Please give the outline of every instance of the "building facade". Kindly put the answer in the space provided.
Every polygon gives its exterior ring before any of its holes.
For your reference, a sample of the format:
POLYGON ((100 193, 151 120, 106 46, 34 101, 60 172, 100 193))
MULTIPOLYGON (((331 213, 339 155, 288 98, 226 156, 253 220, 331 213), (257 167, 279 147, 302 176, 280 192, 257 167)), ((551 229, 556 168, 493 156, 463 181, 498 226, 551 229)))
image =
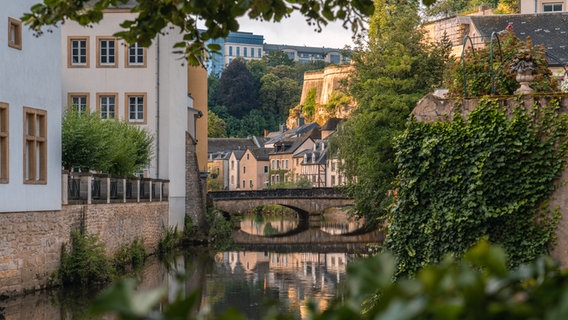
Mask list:
POLYGON ((0 36, 0 212, 61 210, 61 95, 60 28, 53 28, 40 37, 35 37, 34 32, 22 24, 20 18, 37 1, 29 0, 15 1, 1 0, 0 21, 2 25, 0 36))
POLYGON ((565 12, 568 11, 568 1, 564 0, 519 0, 520 12, 521 14, 540 13, 565 12))
MULTIPOLYGON (((135 14, 130 11, 129 4, 118 8, 106 10, 102 21, 90 27, 83 27, 69 20, 61 26, 61 48, 62 82, 61 99, 67 111, 73 108, 78 110, 99 113, 102 118, 120 120, 147 130, 154 137, 153 156, 150 165, 140 174, 146 177, 170 180, 169 220, 171 225, 182 224, 185 211, 185 138, 190 126, 197 124, 193 121, 200 113, 194 108, 195 100, 188 97, 188 68, 179 61, 180 57, 172 52, 173 45, 182 40, 181 35, 177 32, 157 36, 150 47, 146 48, 136 45, 130 45, 112 35, 121 30, 119 25, 122 21, 133 18, 135 14)), ((205 157, 203 171, 207 170, 205 157)), ((207 121, 205 116, 198 121, 207 121)), ((194 127, 193 134, 198 134, 194 127)))
POLYGON ((304 63, 316 61, 322 61, 333 64, 338 64, 347 63, 351 60, 345 55, 342 49, 332 48, 268 44, 264 44, 264 35, 257 35, 250 32, 231 32, 227 38, 223 39, 213 39, 206 42, 208 44, 215 44, 220 46, 219 52, 210 54, 206 64, 208 73, 220 76, 225 67, 234 59, 238 57, 247 60, 257 60, 273 51, 281 51, 287 54, 291 60, 304 63))

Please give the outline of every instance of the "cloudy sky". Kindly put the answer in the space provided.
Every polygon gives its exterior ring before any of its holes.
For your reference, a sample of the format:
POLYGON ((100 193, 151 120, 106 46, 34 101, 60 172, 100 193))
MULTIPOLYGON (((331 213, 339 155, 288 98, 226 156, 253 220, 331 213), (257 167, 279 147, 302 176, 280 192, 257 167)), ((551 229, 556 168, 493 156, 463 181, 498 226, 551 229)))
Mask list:
POLYGON ((285 19, 278 23, 254 21, 247 18, 243 18, 239 19, 241 32, 251 32, 258 35, 263 35, 265 43, 274 44, 279 44, 322 47, 333 48, 342 48, 346 45, 353 47, 352 34, 351 30, 343 28, 341 22, 330 23, 322 29, 320 33, 314 31, 314 27, 307 24, 304 17, 299 14, 293 14, 291 18, 285 19))

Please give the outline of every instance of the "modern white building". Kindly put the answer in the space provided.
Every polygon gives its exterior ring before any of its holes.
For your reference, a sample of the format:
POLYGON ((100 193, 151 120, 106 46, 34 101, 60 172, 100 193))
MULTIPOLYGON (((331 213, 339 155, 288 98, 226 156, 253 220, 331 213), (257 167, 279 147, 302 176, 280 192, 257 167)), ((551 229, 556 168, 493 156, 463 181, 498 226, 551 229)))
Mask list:
POLYGON ((170 179, 169 189, 170 225, 182 224, 185 211, 185 135, 191 123, 188 119, 188 109, 192 110, 193 99, 188 96, 188 68, 179 55, 172 52, 173 45, 182 40, 182 35, 174 29, 164 35, 158 35, 151 46, 146 48, 136 45, 131 46, 112 35, 121 30, 119 24, 127 19, 133 19, 135 14, 130 11, 131 6, 127 4, 111 10, 105 10, 103 21, 90 27, 83 27, 69 20, 61 26, 61 40, 62 88, 60 96, 69 111, 71 106, 92 112, 99 112, 102 118, 118 119, 148 130, 154 137, 154 156, 150 165, 142 172, 145 177, 164 179, 170 179))
POLYGON ((38 38, 20 20, 24 12, 28 12, 30 7, 35 4, 37 0, 0 0, 0 86, 0 212, 61 210, 61 94, 60 34, 59 29, 55 28, 38 38))

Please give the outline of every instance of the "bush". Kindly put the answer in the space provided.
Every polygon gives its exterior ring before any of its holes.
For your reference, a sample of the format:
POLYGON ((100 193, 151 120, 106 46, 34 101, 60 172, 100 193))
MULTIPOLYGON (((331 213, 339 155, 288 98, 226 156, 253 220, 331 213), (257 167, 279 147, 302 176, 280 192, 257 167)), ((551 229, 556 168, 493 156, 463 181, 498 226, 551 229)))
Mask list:
POLYGON ((231 220, 224 217, 222 213, 214 209, 208 211, 208 225, 210 225, 209 234, 210 243, 215 250, 222 251, 229 249, 232 245, 232 236, 233 224, 231 220))
POLYGON ((62 165, 67 169, 77 168, 83 171, 93 170, 114 175, 129 176, 145 167, 149 162, 152 156, 153 137, 144 129, 118 121, 104 120, 96 113, 80 113, 75 109, 71 109, 64 114, 62 125, 62 165))
POLYGON ((106 252, 105 245, 101 243, 96 235, 90 235, 74 230, 71 233, 71 242, 69 247, 65 244, 62 245, 61 254, 61 264, 56 275, 63 285, 74 285, 87 286, 95 284, 105 283, 110 281, 114 272, 112 267, 106 256, 106 252))
POLYGON ((168 253, 172 252, 175 247, 179 245, 181 238, 180 234, 177 231, 177 227, 170 227, 172 226, 163 229, 163 234, 158 244, 158 255, 161 257, 165 256, 168 253))
POLYGON ((146 254, 143 240, 135 239, 132 243, 121 246, 114 255, 112 261, 115 270, 125 271, 130 268, 136 270, 143 266, 146 258, 146 254))

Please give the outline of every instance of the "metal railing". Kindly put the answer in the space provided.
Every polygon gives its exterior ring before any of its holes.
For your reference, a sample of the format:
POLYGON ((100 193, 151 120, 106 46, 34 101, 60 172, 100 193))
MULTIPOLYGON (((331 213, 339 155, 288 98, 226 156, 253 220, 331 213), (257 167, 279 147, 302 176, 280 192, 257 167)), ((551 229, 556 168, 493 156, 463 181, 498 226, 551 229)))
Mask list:
POLYGON ((131 178, 113 177, 106 175, 99 174, 70 172, 64 171, 62 174, 62 204, 86 204, 109 203, 148 202, 168 201, 169 193, 169 180, 141 178, 131 178))

